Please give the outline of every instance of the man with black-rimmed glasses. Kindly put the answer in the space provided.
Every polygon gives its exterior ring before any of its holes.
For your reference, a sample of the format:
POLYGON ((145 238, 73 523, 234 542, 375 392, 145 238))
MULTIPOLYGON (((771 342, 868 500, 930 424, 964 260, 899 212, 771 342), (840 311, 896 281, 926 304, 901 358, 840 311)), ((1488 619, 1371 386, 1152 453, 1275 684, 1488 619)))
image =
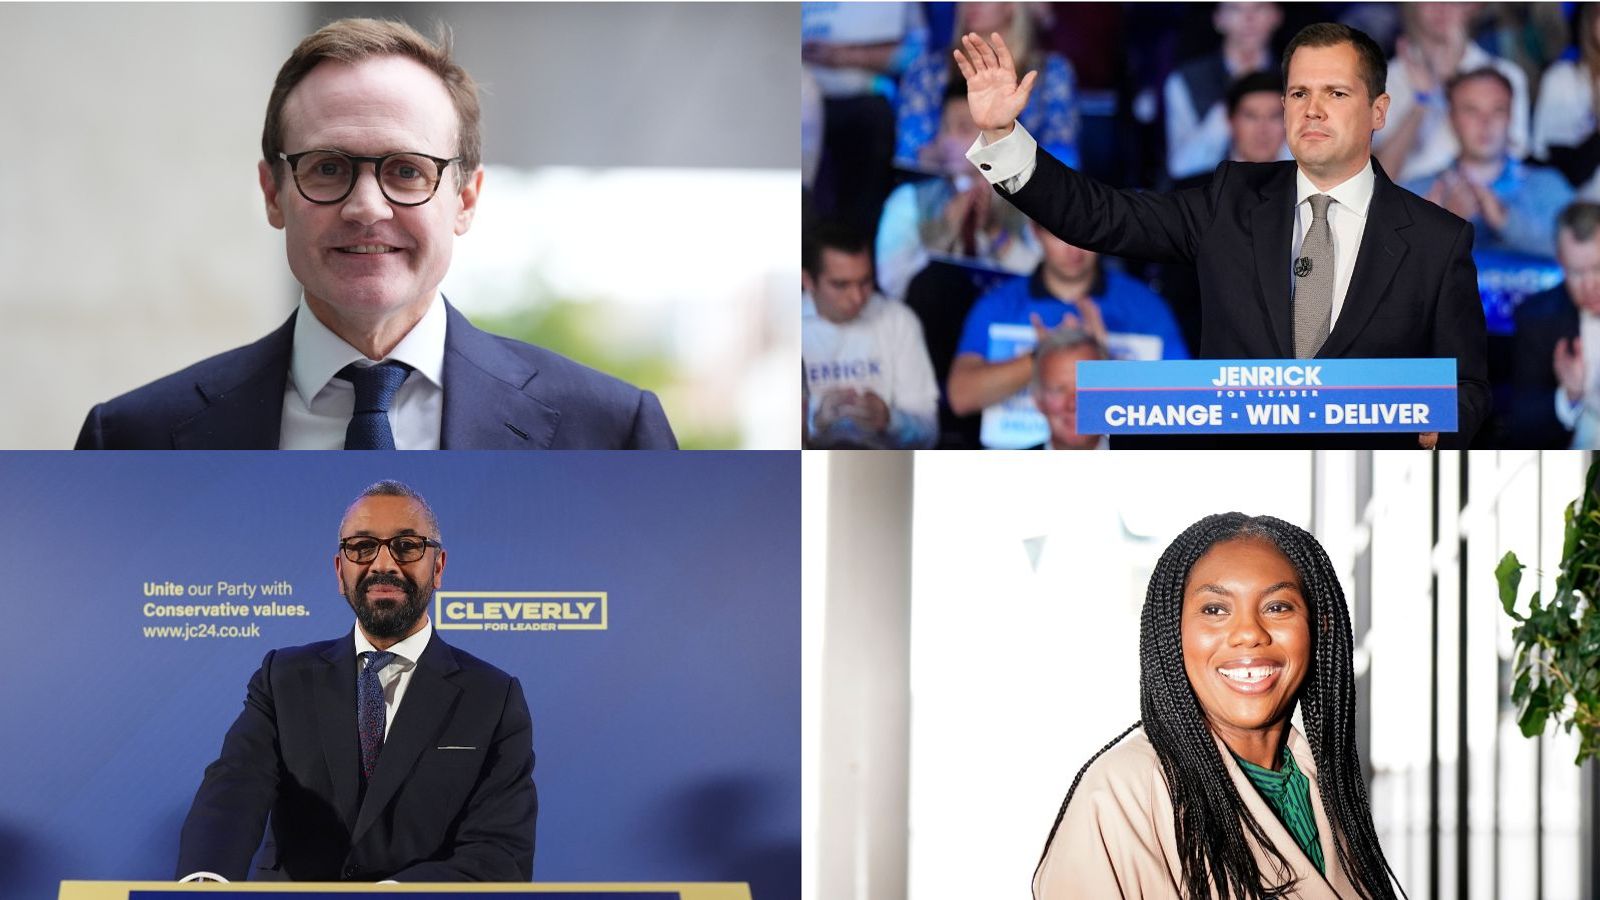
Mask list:
POLYGON ((446 556, 435 514, 421 495, 398 481, 381 481, 365 489, 343 514, 334 562, 340 590, 356 616, 353 632, 334 640, 269 652, 250 682, 243 710, 226 735, 219 758, 207 768, 182 830, 176 876, 183 880, 389 881, 530 881, 537 811, 530 715, 518 680, 489 664, 445 644, 435 634, 426 610, 445 568, 446 556), (271 814, 272 835, 253 872, 250 867, 271 814))
POLYGON ((284 231, 289 267, 304 290, 297 310, 282 327, 253 344, 214 357, 91 409, 77 441, 79 449, 589 449, 674 448, 677 444, 656 396, 543 349, 478 331, 438 293, 457 237, 468 232, 483 185, 477 87, 469 74, 452 59, 447 41, 432 42, 401 22, 348 18, 328 24, 302 41, 279 72, 268 104, 258 171, 269 223, 284 231))

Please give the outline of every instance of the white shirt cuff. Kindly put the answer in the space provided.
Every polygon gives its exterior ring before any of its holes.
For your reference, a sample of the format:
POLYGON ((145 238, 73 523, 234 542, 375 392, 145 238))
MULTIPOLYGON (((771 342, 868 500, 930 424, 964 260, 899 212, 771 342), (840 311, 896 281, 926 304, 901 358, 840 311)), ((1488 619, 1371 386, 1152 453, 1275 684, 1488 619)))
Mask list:
POLYGON ((1005 137, 991 144, 987 143, 981 132, 965 155, 990 184, 999 186, 1007 193, 1014 193, 1022 188, 1031 177, 1037 166, 1037 142, 1018 121, 1012 132, 1005 137))
POLYGON ((211 872, 200 871, 191 874, 180 879, 178 883, 185 883, 194 882, 202 879, 206 879, 218 882, 228 883, 229 879, 211 872))
POLYGON ((1583 400, 1582 396, 1577 403, 1569 403, 1566 398, 1564 389, 1558 385, 1554 393, 1555 414, 1559 422, 1568 430, 1574 430, 1583 407, 1583 400))

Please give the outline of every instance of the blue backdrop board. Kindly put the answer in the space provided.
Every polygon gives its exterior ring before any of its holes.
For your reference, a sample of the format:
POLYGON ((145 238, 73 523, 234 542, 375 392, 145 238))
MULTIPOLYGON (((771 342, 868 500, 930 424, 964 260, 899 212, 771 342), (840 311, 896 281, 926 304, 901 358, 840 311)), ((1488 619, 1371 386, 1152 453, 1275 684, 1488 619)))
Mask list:
POLYGON ((1563 274, 1559 265, 1553 260, 1502 251, 1477 248, 1472 255, 1478 270, 1478 285, 1485 314, 1487 331, 1491 335, 1511 335, 1514 330, 1513 318, 1516 307, 1529 296, 1555 286, 1563 281, 1563 274))
POLYGON ((0 818, 0 897, 52 898, 61 879, 169 879, 180 827, 202 773, 241 707, 247 681, 269 649, 344 636, 354 621, 334 578, 337 527, 344 507, 368 483, 394 477, 421 491, 436 509, 448 557, 440 592, 458 592, 430 607, 469 627, 494 614, 506 628, 455 628, 438 635, 520 678, 533 716, 540 807, 534 877, 541 882, 747 882, 760 900, 798 898, 800 864, 799 453, 53 454, 0 454, 0 544, 7 557, 5 651, 0 654, 0 755, 8 766, 0 818))

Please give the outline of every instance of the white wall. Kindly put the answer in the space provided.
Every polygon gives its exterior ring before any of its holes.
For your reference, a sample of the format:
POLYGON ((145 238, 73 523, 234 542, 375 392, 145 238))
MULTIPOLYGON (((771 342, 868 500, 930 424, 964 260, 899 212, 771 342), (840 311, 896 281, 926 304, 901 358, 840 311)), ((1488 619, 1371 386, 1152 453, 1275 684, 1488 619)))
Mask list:
POLYGON ((506 165, 629 166, 798 169, 800 158, 796 121, 799 72, 799 6, 795 3, 750 2, 538 3, 447 3, 327 4, 312 7, 316 25, 346 15, 401 18, 428 34, 434 21, 445 22, 453 31, 456 57, 484 87, 485 160, 506 165))
MULTIPOLYGON (((815 867, 816 882, 803 897, 830 900, 903 900, 907 895, 907 780, 911 582, 912 455, 908 452, 839 452, 821 473, 827 478, 825 582, 826 598, 821 657, 821 709, 816 765, 817 828, 806 830, 804 865, 815 867)), ((812 515, 819 505, 814 502, 805 515, 812 515)), ((814 639, 815 627, 803 629, 814 639)))
POLYGON ((203 358, 260 336, 285 317, 297 295, 283 259, 282 238, 266 222, 255 174, 262 118, 275 70, 303 32, 302 7, 247 4, 0 4, 0 34, 6 35, 6 52, 0 55, 0 135, 7 157, 0 169, 0 347, 0 448, 69 448, 90 405, 203 358))

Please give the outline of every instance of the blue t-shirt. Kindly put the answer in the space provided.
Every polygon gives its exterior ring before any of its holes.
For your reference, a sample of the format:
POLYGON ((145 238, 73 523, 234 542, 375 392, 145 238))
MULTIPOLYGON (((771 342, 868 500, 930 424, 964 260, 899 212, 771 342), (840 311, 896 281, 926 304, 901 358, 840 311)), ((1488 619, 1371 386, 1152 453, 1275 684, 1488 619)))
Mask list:
MULTIPOLYGON (((1075 304, 1056 299, 1045 290, 1041 268, 1030 276, 1018 277, 1002 284, 978 299, 967 316, 957 352, 977 354, 989 362, 1002 362, 1006 359, 990 359, 990 326, 995 323, 1029 326, 1031 313, 1036 313, 1046 327, 1057 327, 1069 311, 1076 314, 1075 304)), ((1189 354, 1174 317, 1163 299, 1138 280, 1120 272, 1103 269, 1104 289, 1101 295, 1090 295, 1100 308, 1106 329, 1112 336, 1112 357, 1119 357, 1117 334, 1157 337, 1161 343, 1159 359, 1189 359, 1189 354)))

